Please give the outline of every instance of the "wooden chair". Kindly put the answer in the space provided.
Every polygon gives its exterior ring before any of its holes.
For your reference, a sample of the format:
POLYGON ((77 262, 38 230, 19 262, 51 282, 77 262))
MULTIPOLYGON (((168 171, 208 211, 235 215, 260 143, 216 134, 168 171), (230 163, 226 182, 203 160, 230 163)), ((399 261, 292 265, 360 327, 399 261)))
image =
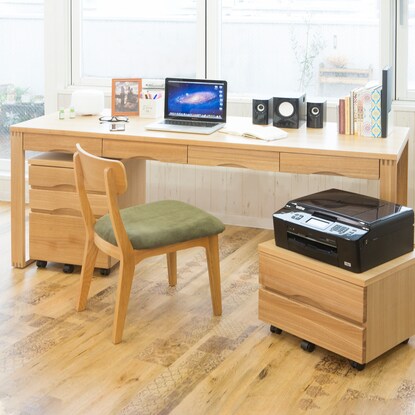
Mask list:
POLYGON ((121 343, 135 267, 137 263, 148 257, 163 254, 167 254, 168 277, 170 286, 175 286, 177 282, 177 274, 176 251, 197 246, 204 247, 206 251, 213 313, 219 317, 222 313, 218 240, 218 234, 224 230, 224 225, 220 220, 202 210, 179 201, 162 201, 139 205, 120 210, 118 206, 117 196, 124 193, 127 188, 127 181, 125 167, 120 161, 100 158, 88 153, 77 144, 77 151, 74 156, 74 163, 77 188, 80 200, 82 213, 86 229, 86 240, 82 264, 80 293, 77 308, 78 312, 85 309, 98 249, 120 261, 120 266, 115 308, 112 339, 114 344, 121 343), (86 188, 91 188, 95 190, 105 192, 107 198, 109 213, 96 221, 86 193, 86 188))

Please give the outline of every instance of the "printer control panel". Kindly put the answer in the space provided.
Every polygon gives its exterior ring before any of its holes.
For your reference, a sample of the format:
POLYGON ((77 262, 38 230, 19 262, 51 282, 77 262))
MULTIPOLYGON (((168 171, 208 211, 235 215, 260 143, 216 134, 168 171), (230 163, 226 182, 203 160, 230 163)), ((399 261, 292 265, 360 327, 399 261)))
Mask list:
POLYGON ((275 215, 288 222, 295 223, 308 228, 323 231, 328 234, 339 236, 347 239, 350 238, 358 238, 367 233, 367 230, 358 228, 335 221, 330 221, 330 220, 318 217, 306 212, 284 212, 276 213, 275 215))

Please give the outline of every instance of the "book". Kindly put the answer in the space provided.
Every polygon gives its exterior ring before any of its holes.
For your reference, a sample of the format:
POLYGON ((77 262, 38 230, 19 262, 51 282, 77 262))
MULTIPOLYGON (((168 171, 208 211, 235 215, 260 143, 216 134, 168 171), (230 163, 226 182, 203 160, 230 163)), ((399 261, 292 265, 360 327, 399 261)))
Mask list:
POLYGON ((386 66, 382 71, 382 82, 381 105, 381 137, 386 138, 391 128, 391 123, 389 123, 389 114, 391 110, 392 100, 392 66, 386 66))
POLYGON ((266 126, 254 125, 242 126, 237 124, 231 125, 227 123, 225 127, 218 131, 227 134, 241 136, 243 137, 268 141, 272 141, 284 138, 288 136, 288 133, 281 129, 270 125, 266 126))
POLYGON ((338 106, 339 112, 339 133, 341 134, 345 134, 345 102, 344 98, 340 98, 339 101, 339 108, 338 106))
POLYGON ((371 99, 371 136, 377 138, 381 137, 381 95, 382 87, 380 86, 372 90, 371 99))
POLYGON ((349 135, 351 134, 350 129, 350 119, 351 121, 350 112, 350 96, 348 95, 344 97, 345 103, 345 134, 349 135))
MULTIPOLYGON (((359 94, 358 100, 362 108, 362 118, 360 131, 360 135, 367 137, 372 137, 372 128, 373 120, 372 116, 373 106, 373 94, 377 94, 380 87, 379 83, 373 82, 368 86, 363 88, 359 94)), ((380 106, 380 102, 377 102, 376 98, 376 104, 380 106)))
POLYGON ((351 99, 352 100, 351 105, 353 108, 352 112, 353 116, 353 121, 352 119, 353 127, 353 134, 356 135, 361 135, 361 124, 363 117, 363 110, 360 99, 359 100, 359 95, 364 88, 360 87, 361 88, 356 88, 352 90, 352 94, 351 99))

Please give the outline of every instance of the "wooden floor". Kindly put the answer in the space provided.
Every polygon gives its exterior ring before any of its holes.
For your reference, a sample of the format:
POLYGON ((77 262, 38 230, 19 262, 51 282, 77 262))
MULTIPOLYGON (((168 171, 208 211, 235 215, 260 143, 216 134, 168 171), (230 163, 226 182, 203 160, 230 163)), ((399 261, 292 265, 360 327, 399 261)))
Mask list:
POLYGON ((177 288, 168 288, 165 258, 154 258, 144 261, 137 269, 129 307, 123 344, 115 346, 110 342, 114 295, 118 271, 117 267, 109 277, 94 276, 88 309, 80 314, 75 311, 80 269, 71 274, 63 274, 61 264, 49 264, 45 270, 32 265, 21 271, 10 267, 10 212, 8 204, 2 203, 0 209, 0 415, 40 415, 173 414, 177 415, 310 414, 415 414, 415 338, 368 364, 362 373, 352 369, 346 360, 319 347, 312 353, 306 353, 299 347, 300 339, 284 332, 280 335, 271 334, 267 325, 257 319, 258 269, 257 244, 273 238, 272 231, 228 226, 220 241, 223 305, 223 317, 212 316, 204 250, 194 249, 178 254, 179 278, 177 288))

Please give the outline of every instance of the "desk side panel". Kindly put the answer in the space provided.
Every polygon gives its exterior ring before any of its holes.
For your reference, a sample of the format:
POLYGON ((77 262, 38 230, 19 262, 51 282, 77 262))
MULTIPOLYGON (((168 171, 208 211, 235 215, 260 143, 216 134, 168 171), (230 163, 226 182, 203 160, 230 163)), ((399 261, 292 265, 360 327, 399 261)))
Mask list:
POLYGON ((415 294, 415 264, 408 262, 406 267, 399 269, 397 268, 395 272, 367 287, 367 352, 366 361, 372 360, 415 334, 415 308, 414 304, 415 294))

